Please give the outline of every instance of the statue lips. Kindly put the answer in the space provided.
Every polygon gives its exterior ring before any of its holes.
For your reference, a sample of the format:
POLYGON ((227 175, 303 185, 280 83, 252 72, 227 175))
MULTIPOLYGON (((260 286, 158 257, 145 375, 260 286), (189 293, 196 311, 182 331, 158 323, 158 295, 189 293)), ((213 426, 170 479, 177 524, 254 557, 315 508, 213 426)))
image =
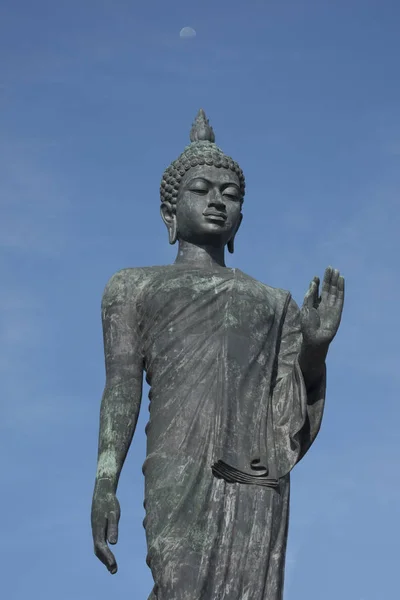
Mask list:
POLYGON ((224 222, 227 220, 227 216, 223 213, 215 211, 206 211, 202 214, 206 217, 209 218, 214 221, 224 222))

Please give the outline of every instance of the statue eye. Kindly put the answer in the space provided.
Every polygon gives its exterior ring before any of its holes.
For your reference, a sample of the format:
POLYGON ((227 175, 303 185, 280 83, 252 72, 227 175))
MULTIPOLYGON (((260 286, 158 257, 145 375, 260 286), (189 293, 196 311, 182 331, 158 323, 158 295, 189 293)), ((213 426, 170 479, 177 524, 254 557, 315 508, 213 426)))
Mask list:
POLYGON ((224 197, 225 197, 231 200, 238 201, 239 201, 239 194, 237 189, 229 187, 230 188, 226 188, 223 193, 224 197))
POLYGON ((202 188, 192 188, 190 191, 197 194, 202 195, 206 195, 208 193, 208 189, 202 188))
POLYGON ((190 191, 197 194, 204 195, 208 193, 209 189, 207 185, 207 184, 202 181, 197 181, 199 182, 193 182, 190 186, 190 191))

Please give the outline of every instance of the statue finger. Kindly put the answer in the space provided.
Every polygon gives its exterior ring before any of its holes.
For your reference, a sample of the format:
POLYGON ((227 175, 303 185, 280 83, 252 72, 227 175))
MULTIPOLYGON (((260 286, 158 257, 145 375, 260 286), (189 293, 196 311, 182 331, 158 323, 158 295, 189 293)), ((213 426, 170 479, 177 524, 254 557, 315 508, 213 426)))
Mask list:
POLYGON ((117 544, 118 540, 118 518, 115 512, 111 511, 108 518, 107 529, 107 539, 109 543, 113 545, 117 544))
POLYGON ((310 284, 308 289, 305 295, 303 305, 308 307, 309 308, 313 308, 314 306, 314 300, 316 295, 318 295, 318 287, 315 281, 313 279, 310 284))
POLYGON ((338 281, 340 274, 339 270, 333 268, 331 277, 330 286, 332 288, 337 288, 338 282, 338 281))
POLYGON ((313 300, 313 308, 318 308, 320 302, 319 291, 320 279, 317 275, 313 278, 313 282, 315 283, 314 289, 313 300))
POLYGON ((330 283, 330 287, 328 293, 328 301, 330 305, 331 305, 335 304, 337 300, 338 288, 338 281, 340 274, 338 270, 336 269, 332 269, 331 279, 330 283))
POLYGON ((111 574, 115 574, 117 571, 117 565, 116 560, 113 554, 105 542, 101 541, 95 543, 95 554, 100 561, 105 565, 111 574))
POLYGON ((310 283, 309 287, 306 292, 304 297, 303 306, 308 306, 309 303, 309 299, 311 294, 311 285, 310 283))
POLYGON ((339 276, 338 280, 337 289, 337 299, 343 303, 345 291, 345 281, 343 276, 339 276))
POLYGON ((325 271, 324 276, 321 295, 324 300, 327 298, 330 289, 331 283, 332 273, 333 269, 329 266, 325 271))

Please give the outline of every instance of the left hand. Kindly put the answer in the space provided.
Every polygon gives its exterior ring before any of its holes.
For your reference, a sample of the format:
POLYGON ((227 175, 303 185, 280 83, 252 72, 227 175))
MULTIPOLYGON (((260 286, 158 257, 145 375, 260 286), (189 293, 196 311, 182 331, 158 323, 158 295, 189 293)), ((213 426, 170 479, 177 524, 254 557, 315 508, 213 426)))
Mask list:
POLYGON ((325 272, 322 288, 321 296, 319 296, 319 285, 320 281, 318 277, 314 277, 305 296, 303 305, 301 311, 301 327, 304 343, 311 346, 328 346, 335 336, 338 330, 340 324, 344 301, 344 279, 340 274, 338 270, 328 267, 325 272))

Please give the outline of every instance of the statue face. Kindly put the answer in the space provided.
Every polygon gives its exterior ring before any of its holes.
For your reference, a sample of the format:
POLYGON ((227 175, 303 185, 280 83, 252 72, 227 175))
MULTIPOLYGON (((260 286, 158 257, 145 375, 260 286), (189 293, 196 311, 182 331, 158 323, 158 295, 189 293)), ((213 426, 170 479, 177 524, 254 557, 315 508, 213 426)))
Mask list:
POLYGON ((178 239, 201 245, 224 246, 235 234, 240 224, 242 216, 241 212, 242 202, 238 176, 229 169, 205 165, 191 168, 184 176, 181 182, 176 205, 176 216, 178 235, 178 239))

